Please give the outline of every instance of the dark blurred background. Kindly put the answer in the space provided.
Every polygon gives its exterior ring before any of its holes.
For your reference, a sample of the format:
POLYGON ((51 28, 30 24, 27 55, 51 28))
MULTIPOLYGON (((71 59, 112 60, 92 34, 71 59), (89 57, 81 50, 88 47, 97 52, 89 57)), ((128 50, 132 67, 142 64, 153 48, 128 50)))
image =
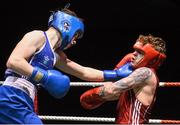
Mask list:
MULTIPOLYGON (((71 3, 70 9, 74 11, 84 20, 85 26, 85 33, 83 38, 77 44, 77 45, 70 49, 65 51, 68 57, 76 62, 80 63, 81 65, 93 67, 99 69, 112 69, 125 54, 133 51, 132 46, 140 34, 146 35, 150 34, 161 37, 167 42, 167 59, 158 72, 158 75, 161 81, 179 82, 180 80, 179 40, 180 32, 180 4, 179 0, 116 0, 69 0, 23 0, 13 1, 8 0, 0 4, 1 19, 1 38, 0 53, 1 57, 0 66, 1 66, 0 75, 1 80, 4 80, 3 76, 6 66, 6 61, 12 50, 24 34, 32 30, 47 30, 47 24, 50 13, 50 11, 62 8, 69 2, 71 3)), ((91 88, 87 87, 72 87, 65 98, 58 100, 51 97, 46 91, 41 88, 39 92, 39 115, 62 115, 85 116, 115 117, 116 102, 107 102, 99 108, 91 111, 85 110, 80 106, 79 97, 82 93, 91 88)), ((157 94, 157 100, 153 109, 151 118, 156 119, 180 119, 180 97, 179 99, 180 92, 180 88, 171 87, 173 88, 159 88, 157 94)), ((46 123, 62 123, 58 121, 43 121, 46 123)), ((82 81, 71 76, 71 81, 82 81)), ((68 121, 64 121, 64 123, 68 123, 68 121)))

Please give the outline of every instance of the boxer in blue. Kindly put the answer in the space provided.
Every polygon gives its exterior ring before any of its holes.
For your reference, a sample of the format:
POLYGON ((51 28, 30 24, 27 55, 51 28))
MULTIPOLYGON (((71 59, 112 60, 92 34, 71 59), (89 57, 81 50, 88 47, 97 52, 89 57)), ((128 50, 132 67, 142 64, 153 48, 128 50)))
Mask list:
POLYGON ((103 71, 88 67, 82 66, 68 59, 66 55, 63 50, 67 49, 76 44, 76 40, 82 38, 84 31, 84 25, 82 21, 77 17, 75 13, 66 8, 65 8, 60 11, 54 11, 51 15, 48 22, 49 26, 47 31, 34 30, 24 35, 24 36, 16 46, 12 52, 6 64, 7 65, 7 69, 5 73, 6 78, 2 86, 0 86, 0 124, 43 124, 39 118, 34 111, 33 105, 35 96, 37 90, 36 86, 39 85, 43 87, 54 97, 58 99, 64 97, 67 93, 70 87, 70 81, 69 77, 61 73, 59 70, 77 77, 83 80, 91 81, 95 81, 114 80, 118 78, 125 77, 132 72, 131 65, 127 64, 116 70, 110 71, 103 71), (55 67, 60 70, 52 69, 55 67))

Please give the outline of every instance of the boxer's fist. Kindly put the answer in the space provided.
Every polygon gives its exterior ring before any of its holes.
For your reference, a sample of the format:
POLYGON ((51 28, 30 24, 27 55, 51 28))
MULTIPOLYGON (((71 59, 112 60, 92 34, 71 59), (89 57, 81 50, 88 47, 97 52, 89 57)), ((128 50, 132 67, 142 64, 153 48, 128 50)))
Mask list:
POLYGON ((120 79, 126 77, 132 73, 133 69, 131 63, 126 63, 126 64, 115 70, 104 70, 104 77, 105 81, 112 81, 120 79))
POLYGON ((91 110, 92 109, 94 109, 98 107, 103 104, 106 100, 102 98, 101 99, 100 92, 100 87, 96 87, 98 88, 94 88, 89 90, 82 94, 80 98, 80 102, 83 108, 91 110))
POLYGON ((128 63, 119 68, 113 71, 115 71, 117 75, 117 77, 122 78, 126 77, 131 74, 133 70, 132 67, 131 63, 128 63))
POLYGON ((35 84, 40 83, 40 85, 42 85, 52 96, 56 98, 60 98, 64 97, 67 93, 70 87, 70 81, 68 76, 64 75, 60 72, 56 70, 47 70, 47 71, 40 68, 34 67, 33 73, 32 74, 30 78, 29 78, 31 82, 35 84))

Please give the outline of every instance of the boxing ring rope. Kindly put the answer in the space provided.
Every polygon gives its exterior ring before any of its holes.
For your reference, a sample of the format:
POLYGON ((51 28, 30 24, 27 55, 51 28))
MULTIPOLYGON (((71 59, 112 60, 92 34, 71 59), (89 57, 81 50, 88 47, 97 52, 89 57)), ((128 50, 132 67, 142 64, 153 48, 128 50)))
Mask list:
MULTIPOLYGON (((115 118, 99 117, 86 117, 70 116, 40 116, 42 115, 38 116, 43 120, 53 120, 68 121, 84 121, 89 122, 87 121, 92 122, 105 122, 109 123, 108 122, 112 123, 115 122, 115 118)), ((149 123, 158 124, 180 124, 180 120, 169 120, 153 119, 149 119, 149 123)))
MULTIPOLYGON (((93 87, 100 86, 104 84, 104 82, 71 82, 70 85, 73 86, 84 86, 89 87, 87 86, 93 87)), ((159 87, 180 87, 180 82, 160 82, 159 85, 159 87)))
MULTIPOLYGON (((69 121, 79 121, 100 122, 107 122, 111 123, 115 122, 115 118, 99 117, 87 117, 71 116, 60 116, 38 115, 42 120, 52 120, 69 121)), ((104 84, 103 82, 71 82, 70 85, 75 87, 82 86, 91 87, 95 87, 100 86, 104 84)), ((170 120, 154 119, 149 119, 149 123, 158 124, 180 124, 180 120, 170 120)), ((180 82, 160 82, 159 85, 159 87, 180 87, 180 82)), ((4 83, 2 82, 4 81, 0 81, 0 84, 4 83)))
MULTIPOLYGON (((89 87, 87 86, 91 87, 95 87, 100 86, 104 84, 104 82, 71 82, 70 85, 73 86, 84 86, 89 87)), ((159 87, 180 87, 180 82, 159 82, 159 87)), ((3 84, 3 81, 0 81, 0 84, 3 84)))

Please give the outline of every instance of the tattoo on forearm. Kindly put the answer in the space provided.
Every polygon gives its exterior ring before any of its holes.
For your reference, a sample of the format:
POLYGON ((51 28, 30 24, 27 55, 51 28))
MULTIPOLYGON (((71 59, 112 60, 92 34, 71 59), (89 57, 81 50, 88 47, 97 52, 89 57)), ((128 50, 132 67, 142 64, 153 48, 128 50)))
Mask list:
POLYGON ((150 69, 145 67, 141 67, 143 68, 140 68, 136 70, 130 75, 127 77, 117 81, 111 84, 106 84, 103 86, 101 86, 101 89, 99 93, 99 97, 100 96, 108 99, 116 97, 119 97, 119 94, 122 92, 130 89, 134 87, 132 86, 140 85, 144 84, 148 78, 152 75, 152 73, 150 69))
POLYGON ((104 97, 105 95, 105 87, 103 85, 100 89, 99 95, 100 97, 104 97))

